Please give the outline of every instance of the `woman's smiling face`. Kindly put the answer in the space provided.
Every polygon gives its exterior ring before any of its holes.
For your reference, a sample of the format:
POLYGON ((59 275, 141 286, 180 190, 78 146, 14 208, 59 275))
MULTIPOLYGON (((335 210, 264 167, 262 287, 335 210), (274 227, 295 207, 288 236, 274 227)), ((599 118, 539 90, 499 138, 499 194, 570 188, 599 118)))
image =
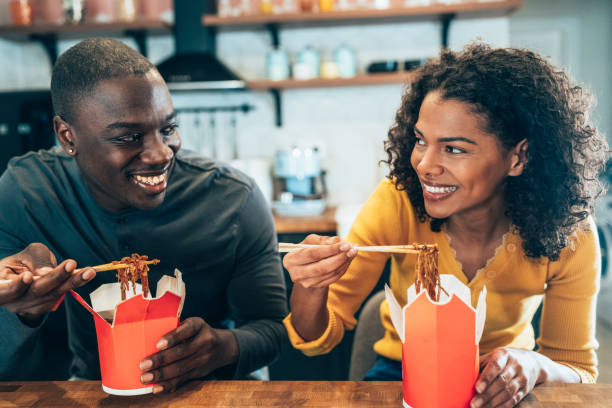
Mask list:
POLYGON ((498 213, 505 208, 505 202, 503 185, 507 176, 519 174, 513 166, 514 148, 507 152, 503 150, 497 136, 483 130, 486 119, 480 114, 475 113, 469 104, 453 99, 443 99, 438 91, 426 95, 420 108, 419 116, 415 128, 416 143, 411 156, 411 163, 417 174, 421 184, 426 211, 431 217, 444 219, 456 215, 498 213))

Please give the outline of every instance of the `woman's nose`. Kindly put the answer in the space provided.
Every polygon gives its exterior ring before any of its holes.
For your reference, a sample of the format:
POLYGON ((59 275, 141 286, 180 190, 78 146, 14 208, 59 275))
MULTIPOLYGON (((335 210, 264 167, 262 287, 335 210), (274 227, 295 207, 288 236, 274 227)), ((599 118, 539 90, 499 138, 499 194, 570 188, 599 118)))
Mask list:
POLYGON ((439 156, 434 149, 429 148, 422 152, 417 155, 417 163, 416 170, 420 175, 424 175, 437 176, 442 174, 444 170, 440 162, 439 156))

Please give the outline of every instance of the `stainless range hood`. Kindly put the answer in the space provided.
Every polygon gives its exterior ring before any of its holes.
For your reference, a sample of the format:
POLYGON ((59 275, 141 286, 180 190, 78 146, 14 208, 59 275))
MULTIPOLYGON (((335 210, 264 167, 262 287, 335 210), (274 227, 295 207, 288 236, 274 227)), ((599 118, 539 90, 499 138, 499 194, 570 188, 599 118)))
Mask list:
POLYGON ((174 0, 175 24, 174 23, 175 55, 160 63, 157 67, 160 73, 164 78, 170 90, 207 90, 240 89, 246 88, 246 82, 233 72, 215 57, 215 28, 203 27, 202 22, 202 14, 216 13, 215 0, 198 1, 192 0, 174 0))

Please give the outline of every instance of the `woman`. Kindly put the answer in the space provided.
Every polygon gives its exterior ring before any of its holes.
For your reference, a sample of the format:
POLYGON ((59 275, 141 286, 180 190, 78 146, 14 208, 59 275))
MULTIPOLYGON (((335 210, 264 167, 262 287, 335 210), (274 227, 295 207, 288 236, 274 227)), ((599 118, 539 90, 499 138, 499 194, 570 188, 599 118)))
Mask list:
MULTIPOLYGON (((293 345, 309 356, 330 351, 341 339, 345 330, 355 327, 354 314, 377 282, 388 255, 379 253, 357 253, 352 245, 384 245, 414 243, 436 243, 439 247, 439 271, 453 274, 471 288, 473 304, 484 285, 488 288, 485 332, 480 342, 481 370, 472 407, 512 407, 541 382, 595 382, 596 376, 595 304, 600 270, 600 252, 592 216, 594 201, 603 192, 597 178, 607 159, 606 139, 588 123, 588 96, 538 55, 519 49, 492 49, 484 45, 472 45, 459 53, 444 50, 440 58, 423 66, 410 83, 385 144, 390 173, 365 204, 352 227, 346 242, 312 235, 303 242, 323 245, 285 255, 284 264, 295 283, 291 298, 292 313, 284 320, 293 345), (531 319, 543 299, 543 309, 537 353, 531 319)), ((390 320, 388 305, 383 301, 381 315, 386 333, 373 347, 380 357, 366 379, 401 379, 401 345, 390 320)), ((397 299, 405 303, 406 290, 414 281, 414 255, 392 255, 390 284, 397 299)))

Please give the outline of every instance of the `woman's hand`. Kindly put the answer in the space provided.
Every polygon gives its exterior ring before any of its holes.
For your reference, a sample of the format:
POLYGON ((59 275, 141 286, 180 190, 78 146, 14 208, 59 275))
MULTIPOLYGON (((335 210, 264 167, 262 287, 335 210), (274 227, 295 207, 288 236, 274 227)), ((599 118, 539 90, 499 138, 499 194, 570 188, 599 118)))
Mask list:
POLYGON ((143 372, 141 379, 142 384, 156 383, 152 392, 172 391, 188 380, 205 376, 219 368, 236 362, 238 357, 238 347, 236 339, 231 331, 211 328, 202 318, 193 317, 185 320, 178 328, 163 336, 157 344, 157 347, 160 351, 146 358, 139 364, 143 372))
POLYGON ((538 353, 532 351, 507 348, 498 348, 480 357, 481 372, 475 386, 477 395, 471 401, 471 408, 508 408, 513 407, 521 401, 536 385, 544 381, 540 379, 542 371, 539 362, 538 353))
POLYGON ((305 288, 325 288, 339 279, 345 273, 357 252, 350 243, 342 241, 337 237, 330 237, 311 234, 301 244, 319 245, 317 247, 305 248, 286 254, 283 260, 283 264, 289 273, 293 282, 300 285, 305 288))

